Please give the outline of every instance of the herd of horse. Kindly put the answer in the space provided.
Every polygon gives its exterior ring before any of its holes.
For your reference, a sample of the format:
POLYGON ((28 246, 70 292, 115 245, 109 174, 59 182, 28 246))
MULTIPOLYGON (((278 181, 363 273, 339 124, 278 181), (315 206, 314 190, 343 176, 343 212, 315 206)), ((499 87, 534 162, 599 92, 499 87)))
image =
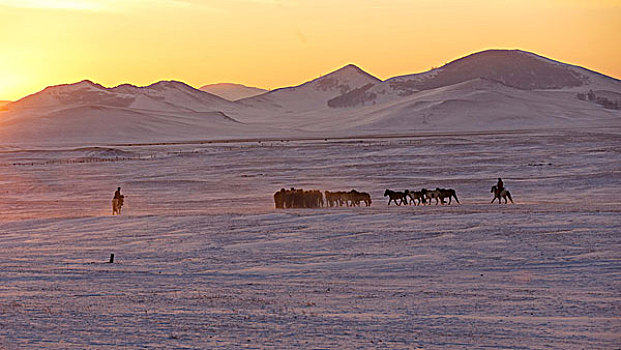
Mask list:
MULTIPOLYGON (((274 194, 275 207, 280 209, 289 208, 303 208, 338 207, 345 206, 350 207, 361 206, 361 203, 365 203, 365 206, 370 206, 372 202, 370 194, 365 192, 360 192, 354 189, 350 191, 326 191, 323 193, 318 190, 307 190, 291 188, 289 191, 283 188, 274 194)), ((399 191, 385 190, 384 197, 389 197, 388 206, 393 202, 396 206, 405 205, 431 205, 434 199, 436 204, 451 204, 453 197, 457 203, 460 203, 456 195, 456 191, 453 189, 436 188, 435 190, 428 190, 424 188, 419 191, 409 191, 411 190, 399 191), (444 201, 448 198, 448 203, 444 201)), ((498 198, 498 204, 502 204, 501 197, 507 205, 507 199, 513 203, 510 192, 506 189, 498 191, 497 186, 493 186, 490 191, 495 195, 491 202, 492 204, 498 198)), ((121 215, 121 209, 124 203, 124 196, 112 199, 112 215, 121 215)))
MULTIPOLYGON (((288 190, 283 188, 274 194, 275 207, 280 209, 287 208, 310 208, 346 206, 349 207, 361 206, 361 203, 365 203, 365 206, 370 206, 372 202, 370 194, 365 192, 360 192, 354 189, 350 191, 326 191, 323 193, 318 190, 305 190, 292 188, 288 190)), ((458 203, 460 203, 458 198, 454 189, 437 188, 434 190, 428 190, 424 188, 419 191, 412 191, 408 190, 400 191, 385 190, 384 197, 388 197, 388 206, 393 202, 396 206, 405 205, 431 205, 434 200, 436 205, 441 204, 451 205, 453 199, 458 203)), ((507 205, 507 199, 513 203, 510 192, 504 188, 499 192, 497 186, 493 186, 490 192, 494 194, 491 204, 498 198, 498 204, 502 203, 501 198, 507 205)))
POLYGON ((371 205, 371 197, 368 193, 352 190, 348 192, 342 191, 335 192, 325 191, 325 194, 318 190, 307 190, 291 188, 289 191, 283 188, 274 194, 275 208, 317 208, 327 206, 331 207, 338 206, 360 206, 363 201, 367 207, 371 205))
POLYGON ((392 201, 398 206, 402 204, 407 205, 411 204, 418 205, 429 204, 430 206, 434 198, 436 205, 440 204, 451 204, 453 197, 457 203, 460 203, 457 197, 454 189, 449 189, 437 188, 434 190, 428 190, 424 188, 419 191, 414 191, 406 190, 401 192, 399 191, 394 191, 387 189, 384 193, 384 197, 389 197, 388 206, 392 201), (448 199, 448 203, 445 202, 445 199, 448 199))

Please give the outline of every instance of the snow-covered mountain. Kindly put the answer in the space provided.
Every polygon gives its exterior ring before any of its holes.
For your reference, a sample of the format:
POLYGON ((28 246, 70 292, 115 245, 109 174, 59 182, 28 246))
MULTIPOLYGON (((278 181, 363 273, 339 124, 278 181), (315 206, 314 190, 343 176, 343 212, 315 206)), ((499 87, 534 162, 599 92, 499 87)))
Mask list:
POLYGON ((142 87, 126 84, 111 88, 107 88, 87 80, 72 84, 52 86, 32 95, 23 98, 9 105, 9 110, 26 110, 43 109, 47 111, 74 108, 81 106, 105 106, 113 108, 124 108, 163 111, 184 111, 188 112, 209 111, 218 111, 225 107, 230 106, 231 102, 214 95, 196 89, 184 83, 175 81, 161 81, 148 86, 142 87))
POLYGON ((256 96, 267 92, 269 91, 264 89, 253 87, 249 87, 241 84, 227 83, 220 83, 216 84, 211 84, 202 86, 199 90, 221 97, 230 101, 235 101, 241 99, 256 96))
POLYGON ((163 81, 144 87, 124 84, 110 89, 89 81, 51 87, 7 105, 0 115, 0 139, 6 142, 52 140, 76 140, 80 142, 112 142, 205 139, 268 137, 322 137, 413 134, 425 132, 510 130, 552 128, 621 127, 621 81, 584 68, 563 63, 520 50, 489 50, 470 55, 424 73, 400 76, 382 81, 353 65, 348 65, 333 72, 298 86, 282 88, 233 102, 175 81, 163 81))
POLYGON ((0 139, 11 142, 34 141, 38 143, 59 142, 151 142, 163 140, 192 139, 203 139, 219 134, 235 137, 244 135, 240 127, 240 122, 221 111, 227 109, 234 112, 236 106, 231 102, 214 95, 193 88, 184 83, 173 81, 161 81, 143 88, 127 84, 109 88, 87 80, 72 84, 52 86, 5 106, 6 111, 0 114, 0 139))
POLYGON ((593 89, 619 90, 619 80, 614 79, 586 69, 552 60, 532 53, 519 50, 488 50, 469 55, 451 62, 441 67, 422 73, 394 77, 382 82, 334 98, 329 104, 335 107, 354 107, 372 103, 381 103, 412 95, 417 92, 449 86, 472 80, 483 79, 500 83, 506 86, 521 90, 573 90, 577 91, 593 89))
POLYGON ((348 84, 347 89, 333 89, 326 93, 317 87, 321 78, 297 87, 282 89, 249 99, 239 101, 254 107, 240 120, 282 124, 325 135, 412 134, 423 132, 502 130, 621 125, 621 114, 619 110, 603 107, 602 100, 614 101, 621 107, 621 81, 583 68, 562 63, 520 50, 489 50, 467 56, 427 72, 396 77, 381 81, 372 77, 352 65, 325 76, 329 78, 336 76, 337 81, 345 80, 340 75, 359 77, 356 84, 348 84), (595 96, 592 100, 578 98, 592 90, 595 96))
POLYGON ((348 93, 365 86, 371 86, 382 81, 352 64, 349 64, 333 72, 298 86, 277 89, 261 95, 240 100, 239 102, 246 106, 254 108, 271 110, 293 114, 329 108, 328 101, 334 98, 348 93))

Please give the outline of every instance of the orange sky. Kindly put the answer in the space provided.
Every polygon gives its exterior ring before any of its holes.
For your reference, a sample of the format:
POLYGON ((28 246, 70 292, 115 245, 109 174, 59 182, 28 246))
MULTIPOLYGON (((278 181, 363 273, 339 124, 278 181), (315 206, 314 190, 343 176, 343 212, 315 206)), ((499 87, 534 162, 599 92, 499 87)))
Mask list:
POLYGON ((129 83, 143 85, 165 79, 180 80, 197 87, 210 83, 231 82, 266 88, 274 88, 298 84, 352 62, 382 79, 401 74, 420 72, 473 52, 489 48, 518 48, 589 68, 621 79, 621 0, 260 0, 0 0, 0 99, 15 100, 47 86, 89 79, 107 86, 129 83))

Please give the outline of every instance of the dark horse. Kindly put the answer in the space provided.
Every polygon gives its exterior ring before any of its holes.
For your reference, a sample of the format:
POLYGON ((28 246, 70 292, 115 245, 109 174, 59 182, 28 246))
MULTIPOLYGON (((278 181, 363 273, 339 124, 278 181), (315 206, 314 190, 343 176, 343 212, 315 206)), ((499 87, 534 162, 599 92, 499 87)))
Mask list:
POLYGON ((440 199, 444 205, 444 199, 448 198, 448 204, 450 205, 452 201, 452 197, 453 198, 455 199, 457 203, 460 203, 456 195, 456 191, 453 189, 436 188, 436 191, 440 191, 441 195, 440 199))
POLYGON ((399 206, 402 204, 408 205, 408 201, 407 196, 409 192, 407 189, 405 192, 397 192, 387 189, 386 190, 384 194, 384 197, 388 196, 389 200, 388 204, 389 206, 391 201, 394 201, 397 206, 399 206))
POLYGON ((509 191, 503 188, 499 193, 495 184, 491 189, 491 193, 493 193, 494 197, 491 202, 492 203, 497 199, 498 199, 500 205, 501 203, 501 197, 505 199, 505 204, 507 204, 507 198, 512 202, 510 203, 514 203, 511 197, 511 195, 509 191))
POLYGON ((116 215, 121 215, 121 209, 124 203, 124 196, 122 195, 117 198, 114 198, 112 201, 112 215, 118 214, 116 215))

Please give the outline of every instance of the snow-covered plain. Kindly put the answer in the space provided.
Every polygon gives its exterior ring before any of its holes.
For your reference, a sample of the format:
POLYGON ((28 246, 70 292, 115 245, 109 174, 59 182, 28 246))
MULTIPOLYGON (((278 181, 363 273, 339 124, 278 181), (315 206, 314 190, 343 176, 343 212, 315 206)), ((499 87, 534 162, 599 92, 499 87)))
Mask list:
POLYGON ((306 349, 497 349, 615 349, 621 345, 621 198, 621 131, 614 128, 510 133, 451 134, 413 137, 299 141, 233 142, 24 150, 5 147, 0 154, 0 256, 0 348, 104 349, 108 348, 233 349, 297 348, 306 349), (273 210, 272 194, 283 186, 327 190, 358 189, 372 193, 372 207, 273 210), (455 188, 462 205, 388 208, 382 195, 385 188, 400 190, 438 187, 455 188), (490 204, 490 188, 501 175, 517 204, 490 204), (119 184, 127 198, 122 217, 110 217, 112 192, 119 184), (105 263, 114 252, 115 264, 105 263))

